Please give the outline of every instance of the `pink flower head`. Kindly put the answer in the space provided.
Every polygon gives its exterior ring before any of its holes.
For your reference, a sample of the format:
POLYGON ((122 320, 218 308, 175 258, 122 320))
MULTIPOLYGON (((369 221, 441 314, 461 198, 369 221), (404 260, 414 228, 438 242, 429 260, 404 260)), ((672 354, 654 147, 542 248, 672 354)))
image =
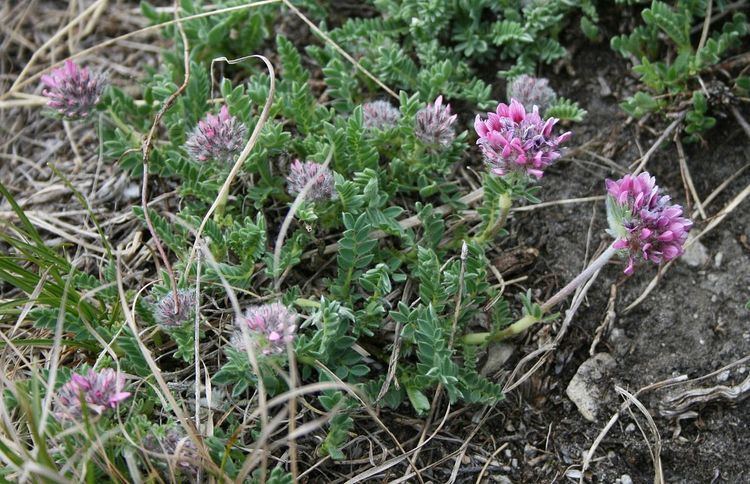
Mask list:
POLYGON ((295 196, 300 193, 310 180, 314 180, 305 197, 306 200, 315 201, 331 200, 335 195, 335 190, 333 174, 330 169, 320 164, 313 162, 302 162, 295 160, 290 167, 290 172, 287 178, 288 188, 289 195, 295 196))
POLYGON ((207 114, 192 131, 185 145, 186 150, 193 159, 200 162, 211 160, 223 162, 231 162, 244 146, 247 132, 246 126, 237 118, 230 114, 227 106, 223 104, 218 115, 207 114))
POLYGON ((443 105, 443 97, 439 95, 433 104, 429 104, 416 113, 414 131, 416 137, 423 143, 431 148, 444 147, 450 145, 456 137, 454 126, 457 119, 457 115, 451 115, 451 109, 449 104, 443 105))
POLYGON ((655 183, 655 178, 645 172, 637 176, 627 175, 618 181, 606 180, 606 185, 609 196, 607 201, 611 235, 616 237, 615 247, 629 252, 628 264, 624 272, 629 275, 633 273, 636 259, 641 258, 658 264, 674 259, 682 254, 692 223, 689 219, 682 217, 683 210, 680 205, 670 203, 670 196, 661 195, 659 187, 655 183))
POLYGON ((372 101, 362 104, 363 123, 364 129, 373 129, 384 130, 392 128, 397 124, 401 117, 400 111, 388 102, 383 100, 372 101))
POLYGON ((543 121, 538 112, 538 107, 534 106, 531 112, 527 112, 522 104, 513 98, 508 106, 500 102, 495 113, 489 113, 485 121, 478 115, 475 121, 475 129, 479 137, 477 143, 483 151, 486 163, 490 166, 492 173, 503 176, 509 173, 518 173, 541 178, 545 169, 561 156, 559 146, 570 138, 571 133, 567 132, 559 136, 551 134, 558 119, 552 118, 543 121))
POLYGON ((231 341, 233 346, 240 351, 245 351, 245 342, 242 327, 246 327, 255 349, 260 351, 264 355, 279 354, 286 350, 286 344, 293 341, 296 330, 297 315, 279 302, 257 306, 251 306, 246 310, 244 315, 235 321, 235 331, 231 341))
POLYGON ((177 305, 175 305, 175 295, 171 290, 164 296, 158 300, 154 306, 154 318, 159 325, 165 328, 173 328, 181 326, 190 321, 195 307, 196 300, 194 291, 186 289, 179 289, 176 294, 177 305))
POLYGON ((86 402, 84 407, 100 416, 107 409, 115 408, 122 401, 132 394, 123 391, 125 380, 123 376, 118 374, 113 369, 105 369, 99 372, 90 369, 86 376, 75 373, 71 376, 70 381, 63 385, 58 392, 55 415, 61 420, 68 419, 76 420, 82 417, 82 401, 86 402))
POLYGON ((556 93, 549 86, 549 81, 545 78, 536 78, 525 74, 515 78, 508 84, 507 91, 507 95, 508 99, 515 99, 523 105, 528 110, 532 110, 535 105, 543 112, 553 103, 556 98, 556 93))
POLYGON ((100 74, 91 74, 87 68, 80 68, 71 60, 66 60, 63 66, 54 70, 48 75, 42 75, 41 81, 45 87, 42 92, 48 99, 47 106, 55 110, 65 118, 78 119, 87 117, 100 101, 101 94, 106 86, 106 81, 104 76, 100 74))

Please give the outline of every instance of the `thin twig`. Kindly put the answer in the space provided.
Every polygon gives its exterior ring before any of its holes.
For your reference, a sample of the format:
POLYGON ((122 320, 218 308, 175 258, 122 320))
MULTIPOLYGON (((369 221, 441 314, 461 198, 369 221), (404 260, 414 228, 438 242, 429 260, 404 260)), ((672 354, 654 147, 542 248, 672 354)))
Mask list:
POLYGON ((674 139, 677 148, 681 174, 682 174, 684 179, 693 198, 695 200, 696 206, 701 216, 705 220, 707 217, 703 205, 695 187, 689 170, 687 164, 683 146, 678 134, 675 134, 674 139))
POLYGON ((631 165, 631 168, 637 164, 637 168, 633 171, 633 175, 639 174, 643 169, 653 154, 658 150, 661 145, 682 122, 686 115, 686 111, 681 111, 673 121, 652 145, 650 149, 638 160, 631 165))
MULTIPOLYGON (((176 315, 179 310, 179 300, 175 275, 170 262, 151 220, 148 205, 148 163, 154 135, 161 120, 166 112, 187 87, 190 77, 190 61, 189 44, 182 23, 177 23, 178 28, 183 44, 183 58, 185 74, 182 84, 168 97, 155 117, 151 127, 142 145, 142 180, 141 203, 145 221, 168 275, 174 300, 174 311, 176 315)), ((175 0, 175 16, 178 16, 177 0, 175 0)))

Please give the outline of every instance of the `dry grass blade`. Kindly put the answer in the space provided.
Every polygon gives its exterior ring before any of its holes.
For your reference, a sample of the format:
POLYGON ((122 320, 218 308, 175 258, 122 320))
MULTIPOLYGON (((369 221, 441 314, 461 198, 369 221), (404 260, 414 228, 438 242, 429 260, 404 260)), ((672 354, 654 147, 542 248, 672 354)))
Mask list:
POLYGON ((175 415, 200 453, 205 458, 207 466, 218 475, 223 475, 225 480, 230 480, 213 462, 210 458, 208 451, 182 406, 178 402, 172 393, 163 377, 162 373, 142 339, 140 337, 134 314, 129 307, 123 283, 120 260, 118 256, 116 276, 117 287, 122 311, 127 324, 131 330, 134 338, 158 385, 160 392, 160 398, 165 399, 169 404, 175 415))
MULTIPOLYGON (((362 473, 347 480, 344 484, 354 484, 368 480, 382 473, 405 460, 409 461, 409 457, 429 443, 439 432, 445 424, 450 413, 450 405, 447 405, 443 418, 433 433, 418 446, 411 450, 391 459, 380 465, 373 467, 362 473)), ((421 480, 421 472, 412 465, 413 472, 403 477, 408 478, 415 476, 421 480)))
POLYGON ((0 95, 0 100, 4 100, 13 95, 17 95, 19 90, 29 84, 37 80, 43 75, 62 64, 66 61, 82 57, 115 44, 125 39, 146 33, 153 32, 171 25, 181 24, 193 20, 206 17, 248 9, 281 2, 283 0, 262 0, 255 2, 249 3, 242 5, 213 10, 165 22, 129 32, 120 36, 105 41, 71 55, 66 58, 54 63, 41 71, 31 76, 27 79, 19 82, 6 92, 0 95))
POLYGON ((659 404, 659 413, 661 417, 678 418, 695 407, 705 405, 712 402, 722 400, 735 403, 743 400, 750 396, 750 375, 740 383, 732 386, 722 385, 718 385, 710 387, 690 389, 668 397, 663 399, 659 404))
POLYGON ((681 111, 674 120, 663 132, 652 145, 650 148, 640 159, 635 161, 631 166, 631 168, 636 167, 632 175, 637 175, 643 170, 653 154, 658 150, 663 142, 668 139, 668 138, 682 122, 686 115, 686 111, 681 111))
POLYGON ((680 166, 680 171, 685 182, 695 202, 698 211, 704 221, 707 217, 703 205, 695 187, 689 168, 688 168, 683 146, 678 134, 674 135, 674 141, 676 145, 678 153, 678 158, 680 166))
POLYGON ((660 434, 656 425, 651 415, 642 403, 633 395, 626 390, 618 386, 615 386, 616 391, 623 396, 639 410, 645 417, 655 440, 653 448, 648 437, 641 428, 641 431, 650 451, 654 467, 654 484, 665 484, 661 460, 661 451, 662 443, 660 434))
MULTIPOLYGON (((615 414, 610 419, 602 430, 597 436, 589 450, 585 455, 582 462, 579 482, 583 484, 584 475, 590 464, 597 449, 607 434, 619 419, 620 414, 627 410, 633 402, 627 398, 615 414)), ((637 397, 647 392, 673 385, 687 380, 687 375, 681 375, 651 384, 637 391, 633 397, 637 397)))
POLYGON ((500 452, 506 448, 509 444, 505 442, 497 449, 491 454, 490 458, 486 461, 477 477, 476 484, 481 484, 482 478, 487 471, 491 463, 500 452))
POLYGON ((185 272, 188 272, 201 239, 203 231, 209 219, 221 204, 226 200, 232 183, 236 177, 244 163, 252 151, 259 138, 263 128, 268 120, 275 93, 275 73, 272 63, 265 56, 259 55, 252 55, 235 61, 231 61, 227 60, 227 62, 239 62, 248 58, 254 58, 259 59, 265 64, 269 74, 269 93, 256 125, 248 141, 232 167, 223 184, 216 198, 204 217, 196 233, 196 238, 187 261, 185 272))
POLYGON ((25 78, 28 71, 36 62, 38 58, 46 49, 54 44, 66 35, 74 27, 80 23, 88 16, 105 4, 107 0, 98 0, 93 3, 50 38, 32 54, 32 56, 23 68, 10 88, 9 92, 15 91, 25 78))

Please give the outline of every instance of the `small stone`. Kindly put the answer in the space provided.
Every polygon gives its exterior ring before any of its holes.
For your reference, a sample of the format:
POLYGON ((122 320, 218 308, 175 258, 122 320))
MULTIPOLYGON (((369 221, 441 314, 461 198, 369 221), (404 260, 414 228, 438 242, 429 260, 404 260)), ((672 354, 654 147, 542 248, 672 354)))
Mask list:
POLYGON ((566 471, 565 476, 571 479, 577 480, 581 478, 582 474, 580 470, 574 469, 568 469, 570 470, 566 471))
POLYGON ((123 198, 130 200, 135 199, 139 197, 141 192, 141 187, 135 183, 131 183, 123 189, 123 198))
POLYGON ((631 423, 627 425, 625 429, 626 432, 631 433, 635 431, 636 429, 636 428, 635 424, 631 423))
POLYGON ((481 375, 486 376, 490 376, 502 369, 504 365, 513 354, 515 351, 516 346, 506 343, 496 343, 489 346, 488 351, 487 360, 481 370, 481 375))
POLYGON ((512 467, 514 468, 518 468, 518 459, 512 459, 511 464, 512 467))
POLYGON ((725 382, 729 379, 730 375, 730 370, 726 370, 722 372, 716 377, 716 378, 718 382, 725 382))
POLYGON ((722 264, 724 255, 723 252, 718 252, 715 256, 714 261, 714 265, 716 269, 720 268, 721 264, 722 264))
POLYGON ((617 362, 607 353, 598 353, 583 363, 579 368, 566 389, 566 394, 576 406, 583 417, 593 423, 596 419, 602 403, 605 398, 609 386, 604 377, 615 368, 617 362))
POLYGON ((620 483, 623 484, 633 484, 632 478, 628 475, 627 474, 623 474, 620 478, 620 483))
POLYGON ((494 481, 501 484, 513 484, 513 483, 508 477, 504 476, 491 476, 494 481))
POLYGON ((506 449, 504 452, 506 458, 511 458, 512 456, 512 451, 510 449, 506 449))
POLYGON ((681 261, 692 267, 700 267, 706 264, 709 260, 708 250, 706 248, 701 242, 696 240, 686 248, 684 253, 680 258, 681 261))
POLYGON ((627 351, 629 346, 630 340, 623 329, 618 327, 614 327, 610 332, 609 337, 609 341, 611 344, 615 353, 619 355, 624 355, 627 351))
POLYGON ((527 443, 524 447, 524 455, 527 459, 528 458, 534 457, 537 451, 534 447, 527 443))

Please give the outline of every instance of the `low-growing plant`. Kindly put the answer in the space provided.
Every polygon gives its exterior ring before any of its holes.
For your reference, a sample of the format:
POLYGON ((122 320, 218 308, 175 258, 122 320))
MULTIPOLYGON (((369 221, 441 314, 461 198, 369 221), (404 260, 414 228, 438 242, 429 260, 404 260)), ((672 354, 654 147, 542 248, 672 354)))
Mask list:
MULTIPOLYGON (((123 282, 121 253, 106 245, 101 278, 84 273, 68 260, 67 249, 50 249, 5 187, 0 189, 19 221, 0 237, 13 250, 0 255, 0 280, 35 302, 25 318, 54 337, 29 344, 75 347, 87 363, 71 371, 56 365, 5 387, 1 411, 16 412, 32 436, 0 447, 10 477, 23 471, 23 460, 33 453, 46 475, 103 479, 111 472, 119 481, 137 473, 192 479, 201 475, 241 481, 287 483, 297 476, 280 466, 269 470, 264 444, 279 421, 269 422, 268 411, 288 402, 295 422, 298 385, 315 388, 316 403, 306 402, 327 428, 316 449, 319 455, 339 459, 359 416, 377 409, 409 408, 420 416, 434 410, 430 396, 445 394, 451 403, 494 404, 503 399, 502 387, 479 373, 477 346, 517 335, 534 324, 555 319, 554 308, 617 254, 627 257, 626 275, 642 260, 663 263, 681 255, 691 224, 646 173, 607 183, 610 233, 616 240, 588 268, 545 303, 537 304, 529 291, 520 295, 520 308, 489 277, 487 253, 503 235, 513 203, 538 203, 544 171, 561 157, 572 132, 561 131, 554 113, 564 110, 570 120, 583 116, 579 107, 553 94, 544 80, 524 76, 509 90, 525 99, 491 103, 489 85, 476 78, 469 60, 446 61, 455 53, 478 59, 491 54, 515 60, 508 75, 531 71, 537 63, 558 60, 566 53, 556 38, 566 13, 582 10, 588 20, 581 25, 593 37, 596 14, 589 2, 398 2, 382 0, 374 4, 387 18, 350 20, 329 35, 357 55, 360 68, 401 91, 395 96, 380 99, 374 80, 347 61, 330 42, 301 51, 281 33, 270 39, 270 6, 195 19, 164 31, 186 58, 167 50, 158 69, 145 72, 140 92, 104 85, 103 77, 69 61, 43 81, 49 110, 69 121, 90 122, 98 113, 105 158, 142 182, 143 198, 131 214, 149 232, 156 256, 151 281, 123 282), (447 214, 467 208, 455 168, 470 155, 466 122, 483 105, 495 110, 475 117, 474 128, 486 171, 472 201, 482 200, 475 216, 448 223, 447 214), (256 58, 227 62, 224 79, 214 82, 218 51, 252 51, 263 46, 276 52, 278 73, 258 69, 256 58), (173 189, 174 208, 148 203, 148 191, 167 185, 173 189), (201 426, 202 410, 220 405, 223 415, 216 425, 201 426), (195 375, 186 387, 163 380, 166 367, 174 374, 195 375), (186 416, 172 390, 191 400, 195 419, 186 416), (224 38, 246 27, 250 30, 235 45, 224 38), (200 353, 208 347, 213 351, 210 360, 200 353)), ((21 315, 25 302, 20 298, 3 304, 2 318, 21 315)), ((156 23, 167 18, 146 3, 142 10, 156 23)), ((198 13, 197 4, 183 0, 181 15, 198 13)))

